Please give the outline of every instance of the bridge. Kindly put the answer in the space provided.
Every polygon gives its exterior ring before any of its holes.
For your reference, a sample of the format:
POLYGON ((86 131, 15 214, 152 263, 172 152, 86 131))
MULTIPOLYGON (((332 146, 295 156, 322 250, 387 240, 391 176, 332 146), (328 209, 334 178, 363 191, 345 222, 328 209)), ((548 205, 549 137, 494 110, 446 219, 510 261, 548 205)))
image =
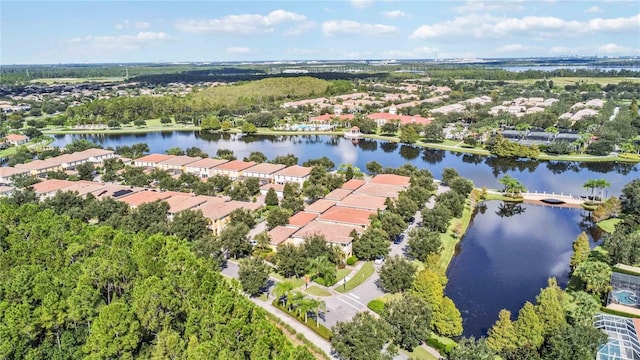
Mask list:
MULTIPOLYGON (((584 197, 571 194, 557 193, 553 192, 549 193, 545 192, 539 192, 527 192, 519 194, 525 203, 530 203, 539 205, 578 208, 582 208, 582 205, 587 201, 584 197)), ((497 192, 495 193, 504 194, 501 192, 497 192)))

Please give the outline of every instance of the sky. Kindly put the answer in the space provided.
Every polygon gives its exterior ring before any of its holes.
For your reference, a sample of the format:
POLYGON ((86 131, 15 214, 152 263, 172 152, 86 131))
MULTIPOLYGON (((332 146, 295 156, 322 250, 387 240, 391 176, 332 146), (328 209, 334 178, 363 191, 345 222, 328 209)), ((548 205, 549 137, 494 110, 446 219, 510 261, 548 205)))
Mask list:
POLYGON ((488 58, 576 56, 640 56, 640 1, 605 0, 597 1, 565 0, 455 1, 401 0, 304 1, 13 1, 1 0, 0 5, 0 64, 114 63, 133 62, 192 62, 310 60, 488 58))

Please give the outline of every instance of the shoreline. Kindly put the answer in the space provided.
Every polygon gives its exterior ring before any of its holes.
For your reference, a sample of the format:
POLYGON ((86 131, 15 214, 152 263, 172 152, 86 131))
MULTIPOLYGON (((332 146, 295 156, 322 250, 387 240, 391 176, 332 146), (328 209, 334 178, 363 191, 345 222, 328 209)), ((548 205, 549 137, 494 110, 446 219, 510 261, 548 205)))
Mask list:
MULTIPOLYGON (((152 127, 107 129, 89 129, 85 130, 73 129, 46 129, 41 132, 46 135, 78 135, 82 134, 93 135, 119 135, 161 132, 188 131, 201 131, 200 127, 192 125, 187 125, 183 126, 152 127)), ((537 158, 527 160, 551 161, 592 162, 611 162, 640 163, 640 158, 636 159, 631 159, 613 155, 605 156, 583 155, 551 155, 542 153, 537 158)), ((490 152, 484 149, 442 144, 419 141, 415 143, 406 145, 416 146, 424 148, 450 151, 470 154, 490 156, 490 152)), ((263 128, 259 128, 258 132, 248 135, 284 135, 293 136, 316 135, 330 135, 343 136, 345 132, 339 131, 300 131, 272 130, 263 128)), ((391 142, 400 143, 399 138, 395 137, 373 134, 363 134, 358 138, 381 140, 391 142)), ((216 133, 241 134, 240 129, 232 129, 228 131, 218 131, 216 133)))

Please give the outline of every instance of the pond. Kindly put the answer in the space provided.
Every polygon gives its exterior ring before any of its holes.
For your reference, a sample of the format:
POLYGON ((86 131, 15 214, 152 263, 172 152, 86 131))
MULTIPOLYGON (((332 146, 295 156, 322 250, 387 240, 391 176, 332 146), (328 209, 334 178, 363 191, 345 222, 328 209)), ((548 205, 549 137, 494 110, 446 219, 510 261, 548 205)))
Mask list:
POLYGON ((581 231, 586 231, 594 246, 603 234, 588 218, 588 214, 584 210, 521 204, 509 204, 498 201, 489 201, 479 205, 474 214, 471 225, 459 244, 456 255, 452 261, 447 272, 449 279, 445 294, 450 297, 461 311, 464 321, 464 335, 479 337, 484 335, 497 319, 498 313, 503 308, 511 310, 513 320, 526 300, 535 303, 535 298, 541 288, 546 287, 548 277, 556 277, 562 287, 567 285, 569 270, 569 260, 573 252, 572 243, 581 231))
POLYGON ((268 136, 264 135, 244 136, 236 134, 189 132, 159 132, 135 134, 101 135, 56 135, 53 146, 63 146, 79 138, 86 139, 106 147, 114 147, 144 142, 148 144, 152 152, 164 153, 167 149, 178 146, 184 149, 195 146, 214 156, 219 148, 232 149, 239 160, 255 151, 261 151, 270 159, 276 156, 292 153, 298 157, 300 163, 310 159, 326 156, 339 165, 345 163, 350 163, 364 170, 367 162, 375 160, 386 167, 397 167, 408 162, 420 168, 428 169, 439 179, 444 168, 449 167, 455 168, 461 175, 470 179, 479 187, 502 188, 497 179, 508 173, 519 180, 531 191, 540 191, 586 195, 582 186, 587 179, 605 178, 611 183, 611 187, 607 189, 609 194, 617 195, 625 184, 639 176, 637 164, 608 162, 588 163, 554 161, 516 160, 422 148, 414 146, 369 139, 350 140, 340 136, 314 135, 282 136, 274 135, 268 136))

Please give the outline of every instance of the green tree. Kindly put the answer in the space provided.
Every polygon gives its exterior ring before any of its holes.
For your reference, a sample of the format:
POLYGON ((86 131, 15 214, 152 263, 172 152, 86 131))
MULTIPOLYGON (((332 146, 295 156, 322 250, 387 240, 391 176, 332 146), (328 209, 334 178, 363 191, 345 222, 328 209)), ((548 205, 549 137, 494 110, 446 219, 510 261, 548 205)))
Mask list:
POLYGON ((184 156, 185 154, 185 152, 179 147, 172 147, 165 151, 169 155, 180 156, 184 156))
POLYGON ((497 352, 501 352, 515 350, 517 346, 518 336, 514 325, 511 319, 511 315, 510 311, 504 309, 499 312, 498 319, 489 331, 487 338, 487 343, 488 347, 497 352))
POLYGON ((449 354, 449 360, 494 360, 497 354, 486 344, 486 339, 483 338, 476 340, 473 337, 469 338, 462 338, 449 354))
POLYGON ((308 265, 307 269, 314 279, 321 279, 325 286, 329 286, 334 284, 336 280, 337 273, 336 266, 325 256, 320 256, 315 258, 310 259, 308 265))
POLYGON ((622 212, 628 218, 636 224, 640 224, 640 179, 635 179, 625 185, 622 190, 622 194, 620 197, 622 212))
POLYGON ((76 170, 78 171, 78 178, 81 180, 92 181, 94 176, 95 168, 95 166, 90 162, 85 162, 87 163, 83 163, 76 166, 76 170))
POLYGON ((248 162, 253 161, 257 163, 264 163, 268 161, 267 157, 263 153, 258 151, 253 151, 255 152, 251 152, 249 156, 244 158, 243 161, 244 161, 248 162))
POLYGON ((518 347, 522 347, 536 349, 540 348, 544 340, 543 333, 543 327, 541 322, 532 303, 526 302, 519 312, 517 320, 514 323, 515 331, 517 336, 517 340, 516 342, 518 347))
POLYGON ((570 267, 572 271, 576 269, 579 265, 586 261, 589 256, 591 250, 588 237, 586 233, 582 232, 576 239, 573 243, 573 253, 570 260, 570 267))
POLYGON ((278 226, 284 225, 288 224, 291 216, 291 212, 289 209, 276 207, 270 210, 268 215, 266 219, 267 227, 270 230, 278 226))
POLYGON ((279 202, 278 197, 276 192, 273 188, 269 188, 265 197, 265 205, 270 206, 278 206, 279 202))
POLYGON ((431 320, 431 310, 425 302, 419 298, 410 293, 386 303, 382 317, 391 327, 393 343, 402 348, 411 352, 414 348, 427 340, 429 336, 429 327, 431 320))
POLYGON ((432 322, 434 331, 443 336, 452 337, 459 336, 463 332, 462 321, 462 317, 460 312, 457 308, 452 300, 448 297, 444 296, 438 306, 434 310, 432 322))
POLYGON ((365 260, 372 260, 380 256, 387 256, 390 250, 389 236, 384 230, 370 226, 362 235, 354 237, 354 240, 352 244, 354 254, 358 259, 365 260))
POLYGON ((394 238, 401 234, 405 229, 407 225, 403 218, 399 215, 395 213, 391 212, 385 212, 382 216, 380 223, 380 227, 386 231, 390 238, 394 238))
POLYGON ((221 124, 221 130, 225 132, 230 130, 232 128, 232 124, 231 121, 227 120, 223 120, 221 124))
POLYGON ((399 137, 399 141, 402 143, 408 144, 412 144, 418 141, 420 137, 419 136, 419 132, 414 125, 410 124, 409 125, 405 125, 401 127, 401 132, 399 137))
POLYGON ((451 181, 449 185, 451 190, 461 195, 466 198, 471 192, 475 186, 473 181, 461 177, 457 177, 451 181))
POLYGON ((570 321, 573 324, 592 325, 594 317, 600 310, 600 302, 594 296, 583 291, 573 291, 568 293, 571 301, 568 302, 565 306, 565 310, 570 321))
POLYGON ((442 243, 440 237, 440 233, 421 227, 412 229, 409 235, 408 247, 407 252, 411 257, 417 260, 423 261, 431 254, 439 254, 442 249, 442 243))
POLYGON ((276 164, 281 164, 287 166, 287 167, 297 165, 299 160, 298 157, 293 154, 287 154, 285 155, 277 156, 270 162, 276 164))
POLYGON ((251 247, 248 236, 250 230, 248 226, 242 222, 238 224, 228 225, 220 232, 220 240, 224 248, 228 251, 229 255, 235 257, 233 258, 243 257, 251 253, 251 247))
POLYGON ((391 337, 391 327, 385 322, 375 318, 367 312, 358 312, 350 322, 338 322, 332 329, 331 348, 336 352, 340 359, 347 360, 386 360, 391 359, 394 353, 392 348, 385 348, 391 337))
POLYGON ((274 261, 276 265, 276 271, 281 275, 285 277, 302 276, 304 274, 307 264, 306 260, 301 251, 298 247, 291 244, 283 244, 278 246, 274 261))
POLYGON ((395 293, 401 292, 411 288, 415 274, 416 269, 414 265, 403 257, 397 255, 386 259, 380 270, 380 285, 386 292, 395 293))
POLYGON ((559 288, 555 279, 556 278, 550 278, 547 287, 542 289, 536 299, 537 304, 536 308, 539 318, 543 325, 543 333, 546 338, 555 334, 556 334, 567 325, 564 309, 564 299, 565 295, 563 290, 559 288))
POLYGON ((611 267, 606 263, 599 261, 585 261, 578 265, 574 270, 573 275, 581 280, 585 285, 587 291, 596 295, 602 296, 602 295, 607 293, 611 288, 610 282, 611 276, 611 267))
POLYGON ((499 182, 504 185, 504 193, 508 196, 515 197, 521 193, 528 190, 518 180, 514 178, 509 175, 505 175, 499 179, 499 182))
POLYGON ((97 356, 100 358, 132 358, 141 336, 140 324, 132 311, 128 308, 126 304, 121 302, 115 302, 106 306, 101 309, 97 318, 92 322, 90 335, 87 338, 84 348, 85 352, 89 355, 97 356))
POLYGON ((219 148, 216 152, 216 157, 221 159, 230 160, 235 160, 236 158, 234 153, 233 150, 219 148))
POLYGON ((381 173, 383 169, 381 164, 374 160, 366 163, 366 168, 370 175, 376 175, 381 173))
POLYGON ((443 184, 448 186, 455 179, 459 177, 459 175, 457 171, 453 168, 448 167, 443 169, 442 179, 441 180, 443 184))
POLYGON ((211 230, 209 230, 210 220, 204 216, 201 210, 184 210, 175 214, 170 226, 170 233, 180 238, 185 239, 188 241, 194 241, 211 234, 211 230))
POLYGON ((558 333, 548 339, 548 343, 545 347, 543 354, 544 359, 554 360, 595 359, 598 350, 601 345, 605 344, 607 340, 607 336, 604 332, 589 325, 578 324, 577 326, 565 327, 558 333))
POLYGON ((304 209, 304 200, 303 200, 297 184, 295 183, 285 183, 283 191, 283 198, 280 204, 281 208, 288 209, 294 214, 304 209))
POLYGON ((257 131, 257 129, 255 125, 251 123, 247 122, 246 122, 242 125, 241 129, 241 132, 244 134, 255 134, 257 131))
POLYGON ((239 270, 239 280, 243 290, 244 291, 251 296, 256 296, 262 292, 267 283, 268 277, 269 279, 270 268, 262 259, 258 258, 241 259, 239 270))

